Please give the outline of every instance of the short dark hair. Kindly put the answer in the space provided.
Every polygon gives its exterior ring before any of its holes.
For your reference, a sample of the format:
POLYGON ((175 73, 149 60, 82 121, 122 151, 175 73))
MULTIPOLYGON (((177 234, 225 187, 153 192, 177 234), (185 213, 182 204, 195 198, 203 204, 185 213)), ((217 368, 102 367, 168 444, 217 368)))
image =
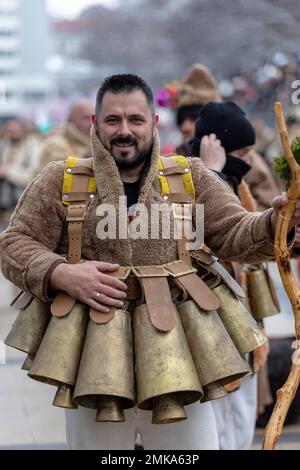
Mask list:
POLYGON ((145 95, 150 108, 151 108, 153 115, 155 114, 154 99, 152 91, 149 85, 140 77, 136 75, 132 74, 119 74, 117 75, 113 75, 106 78, 99 89, 97 95, 95 112, 97 118, 101 110, 101 106, 105 93, 110 92, 114 94, 119 94, 123 93, 128 94, 138 90, 141 90, 145 95))

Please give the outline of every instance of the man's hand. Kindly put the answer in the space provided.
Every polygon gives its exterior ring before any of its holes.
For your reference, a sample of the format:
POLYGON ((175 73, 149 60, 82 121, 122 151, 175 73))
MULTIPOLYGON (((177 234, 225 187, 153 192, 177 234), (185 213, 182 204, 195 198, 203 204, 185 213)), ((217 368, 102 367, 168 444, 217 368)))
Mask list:
POLYGON ((218 172, 222 171, 225 165, 226 161, 226 154, 224 149, 221 145, 221 141, 217 139, 215 134, 211 134, 208 136, 204 136, 201 141, 200 148, 200 157, 206 167, 211 170, 218 172))
MULTIPOLYGON (((287 205, 288 201, 288 199, 284 194, 273 199, 272 204, 274 211, 271 217, 271 221, 273 236, 275 233, 276 225, 280 209, 286 205, 287 205)), ((289 230, 300 224, 300 199, 298 199, 296 203, 294 215, 289 223, 289 230)))
POLYGON ((73 265, 64 263, 57 266, 54 270, 51 276, 49 286, 50 290, 65 291, 72 297, 88 305, 92 308, 103 313, 109 313, 109 307, 123 308, 127 287, 125 283, 109 275, 118 269, 119 265, 95 261, 88 261, 83 263, 73 265))

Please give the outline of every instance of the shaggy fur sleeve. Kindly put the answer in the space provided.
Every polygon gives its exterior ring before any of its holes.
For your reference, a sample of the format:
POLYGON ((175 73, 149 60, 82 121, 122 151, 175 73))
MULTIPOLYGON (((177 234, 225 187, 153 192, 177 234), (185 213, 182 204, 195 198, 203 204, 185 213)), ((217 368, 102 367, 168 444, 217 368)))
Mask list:
POLYGON ((225 183, 216 175, 205 167, 199 159, 189 159, 196 191, 196 203, 204 205, 204 235, 205 243, 224 260, 228 261, 251 262, 256 263, 270 258, 274 258, 273 238, 271 232, 270 218, 272 213, 272 208, 262 213, 249 213, 242 207, 239 200, 226 183, 225 183))
POLYGON ((48 300, 46 291, 47 281, 54 268, 60 263, 67 261, 55 252, 61 236, 64 217, 64 209, 61 203, 61 191, 63 180, 64 162, 58 162, 49 164, 40 175, 27 187, 20 200, 11 219, 9 227, 0 236, 0 256, 1 268, 4 276, 20 288, 43 300, 48 300))

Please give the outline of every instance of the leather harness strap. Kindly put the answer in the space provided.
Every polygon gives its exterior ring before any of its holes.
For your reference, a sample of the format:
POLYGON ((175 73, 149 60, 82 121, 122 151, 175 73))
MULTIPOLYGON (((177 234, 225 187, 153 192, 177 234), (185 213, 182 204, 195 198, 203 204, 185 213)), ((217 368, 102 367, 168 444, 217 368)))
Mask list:
POLYGON ((77 176, 73 178, 72 193, 64 194, 63 197, 68 196, 68 201, 71 203, 68 207, 67 219, 68 225, 69 244, 68 261, 71 264, 79 263, 81 259, 82 235, 85 212, 86 201, 92 196, 88 191, 89 179, 91 175, 89 171, 92 171, 90 159, 78 159, 76 166, 72 169, 66 169, 67 173, 71 173, 77 176), (80 204, 72 204, 73 202, 77 202, 80 204), (82 171, 83 167, 87 170, 82 171))
POLYGON ((176 325, 176 313, 172 301, 168 282, 167 280, 168 274, 162 266, 144 266, 142 267, 138 267, 132 268, 132 270, 140 281, 142 286, 152 325, 159 330, 163 332, 171 331, 176 325))
POLYGON ((173 204, 173 213, 178 241, 178 256, 180 260, 182 260, 191 265, 190 255, 187 249, 188 239, 192 229, 192 204, 193 200, 192 196, 186 193, 182 175, 190 172, 190 168, 184 168, 178 165, 176 161, 170 158, 165 157, 161 157, 161 159, 164 169, 159 172, 160 176, 166 176, 170 190, 170 194, 164 196, 165 200, 173 204))
POLYGON ((189 265, 182 261, 176 261, 164 265, 165 270, 172 276, 175 278, 179 286, 182 287, 184 292, 186 291, 199 307, 201 309, 207 311, 212 311, 217 310, 220 306, 220 302, 216 295, 212 292, 208 286, 197 276, 197 270, 193 268, 189 265))
MULTIPOLYGON (((72 192, 62 194, 63 200, 70 203, 67 208, 68 235, 69 239, 68 256, 68 263, 73 264, 79 263, 81 259, 82 239, 83 226, 85 214, 85 208, 86 202, 90 197, 91 195, 88 191, 89 180, 91 175, 93 172, 91 159, 78 159, 78 160, 74 168, 67 168, 66 173, 76 175, 73 179, 72 186, 72 192), (78 202, 78 204, 73 204, 73 202, 78 202)), ((55 298, 51 305, 51 312, 54 317, 63 317, 68 315, 73 308, 76 302, 67 292, 59 292, 55 298)))
MULTIPOLYGON (((176 234, 178 241, 178 252, 179 260, 164 266, 147 266, 132 268, 119 268, 112 276, 127 282, 129 289, 129 298, 136 299, 141 292, 145 298, 151 320, 154 327, 163 332, 168 332, 176 326, 176 312, 171 297, 170 290, 167 278, 171 275, 175 281, 188 296, 194 300, 201 309, 209 311, 218 309, 220 304, 218 299, 209 288, 196 274, 196 270, 192 267, 190 255, 187 248, 188 239, 192 229, 192 203, 194 199, 193 195, 187 192, 184 182, 184 175, 190 173, 190 168, 181 166, 174 158, 161 158, 162 163, 159 172, 160 177, 164 176, 167 180, 170 192, 164 193, 164 199, 172 205, 176 234), (137 288, 136 282, 132 282, 130 279, 138 278, 142 289, 137 288)), ((63 201, 68 205, 67 216, 69 241, 68 262, 72 264, 80 263, 81 256, 82 235, 86 204, 88 199, 95 197, 90 188, 89 183, 90 179, 93 175, 92 159, 79 159, 72 168, 66 168, 66 173, 73 176, 72 183, 68 187, 67 192, 63 192, 63 201)), ((51 311, 55 316, 65 316, 70 313, 76 301, 66 293, 60 292, 52 304, 51 311)), ((95 323, 102 324, 107 323, 113 319, 116 309, 112 307, 107 315, 92 309, 89 316, 95 323)))

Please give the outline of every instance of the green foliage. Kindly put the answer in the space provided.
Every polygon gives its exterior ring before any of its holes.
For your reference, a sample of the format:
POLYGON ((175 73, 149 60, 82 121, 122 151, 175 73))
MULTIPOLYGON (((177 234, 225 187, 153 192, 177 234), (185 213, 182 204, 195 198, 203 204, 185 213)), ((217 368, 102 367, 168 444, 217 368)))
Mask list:
MULTIPOLYGON (((279 157, 275 157, 274 159, 275 165, 274 169, 275 173, 279 175, 283 181, 285 181, 287 190, 290 186, 291 182, 291 172, 287 162, 285 158, 286 157, 282 155, 279 157)), ((296 137, 292 142, 291 145, 291 149, 294 156, 299 165, 300 163, 300 137, 296 137)))

